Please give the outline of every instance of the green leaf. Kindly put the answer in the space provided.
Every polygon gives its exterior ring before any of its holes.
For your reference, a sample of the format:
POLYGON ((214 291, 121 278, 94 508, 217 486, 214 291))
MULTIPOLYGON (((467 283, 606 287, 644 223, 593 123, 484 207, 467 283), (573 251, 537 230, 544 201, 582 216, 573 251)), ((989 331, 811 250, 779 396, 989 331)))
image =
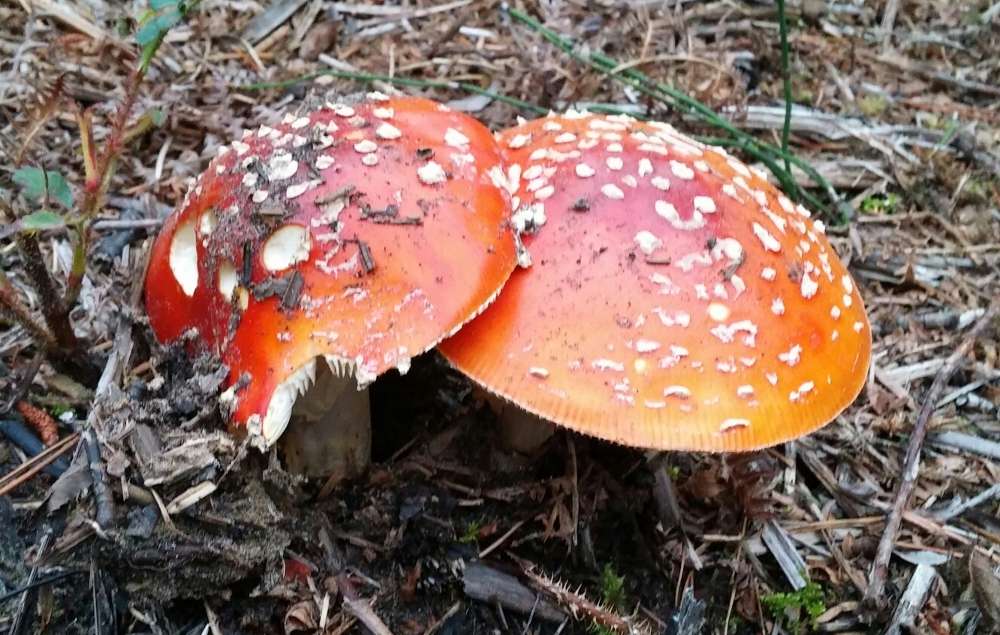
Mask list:
POLYGON ((139 68, 146 69, 155 55, 167 32, 182 19, 182 15, 178 9, 173 9, 154 18, 144 25, 136 35, 137 42, 143 47, 139 68))
POLYGON ((159 37, 162 29, 160 25, 160 16, 155 16, 148 20, 136 33, 135 37, 138 44, 144 47, 155 42, 159 37))
POLYGON ((67 209, 71 208, 73 204, 73 195, 65 179, 59 172, 33 167, 26 167, 16 170, 13 176, 13 180, 22 187, 22 194, 31 201, 39 201, 47 196, 67 209))
POLYGON ((30 200, 39 200, 44 196, 47 190, 45 174, 41 168, 33 167, 24 167, 15 171, 13 177, 14 182, 21 186, 23 195, 30 200))
POLYGON ((168 31, 188 15, 200 4, 200 0, 150 0, 150 9, 143 14, 138 23, 140 27, 135 36, 137 42, 142 48, 139 69, 140 73, 145 73, 168 31))
POLYGON ((180 22, 182 15, 179 9, 173 9, 161 15, 159 19, 161 24, 161 27, 165 35, 168 30, 180 22))
POLYGON ((65 222, 62 216, 49 210, 41 210, 22 217, 19 220, 22 229, 29 231, 38 231, 56 229, 65 226, 65 222))
POLYGON ((166 119, 166 113, 162 110, 157 108, 153 108, 149 112, 153 125, 157 127, 161 127, 166 119))
POLYGON ((167 31, 178 23, 183 17, 178 8, 173 8, 168 11, 154 16, 152 15, 146 20, 142 21, 143 26, 136 34, 137 43, 142 46, 146 46, 158 42, 159 39, 166 35, 167 31))
POLYGON ((136 21, 139 26, 145 25, 151 19, 156 16, 157 12, 151 9, 146 9, 139 15, 136 21))
POLYGON ((54 171, 46 171, 49 196, 66 209, 71 209, 73 205, 73 196, 69 186, 61 173, 54 171))

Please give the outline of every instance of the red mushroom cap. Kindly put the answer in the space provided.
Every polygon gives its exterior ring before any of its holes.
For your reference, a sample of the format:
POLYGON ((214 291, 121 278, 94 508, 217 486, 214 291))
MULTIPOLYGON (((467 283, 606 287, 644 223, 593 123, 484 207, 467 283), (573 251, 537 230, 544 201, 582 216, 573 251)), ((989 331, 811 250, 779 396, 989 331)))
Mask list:
POLYGON ((572 113, 535 120, 501 133, 507 155, 509 188, 514 195, 515 225, 524 231, 532 265, 514 273, 497 302, 439 348, 460 371, 526 410, 566 427, 619 443, 649 448, 706 451, 742 451, 768 446, 808 433, 830 421, 856 397, 865 382, 871 349, 870 329, 857 287, 825 237, 823 227, 756 173, 719 148, 708 148, 663 123, 641 123, 626 117, 572 113))
POLYGON ((410 358, 428 350, 479 312, 493 299, 516 265, 515 248, 509 226, 510 196, 502 189, 501 151, 489 131, 473 119, 428 100, 370 94, 367 103, 335 104, 244 134, 244 138, 222 149, 177 212, 169 218, 154 246, 146 286, 146 302, 152 328, 160 339, 167 342, 196 327, 201 342, 230 366, 230 385, 247 376, 231 393, 234 423, 262 432, 267 443, 273 442, 287 423, 286 411, 313 379, 316 359, 322 357, 363 386, 391 367, 406 372, 410 358))

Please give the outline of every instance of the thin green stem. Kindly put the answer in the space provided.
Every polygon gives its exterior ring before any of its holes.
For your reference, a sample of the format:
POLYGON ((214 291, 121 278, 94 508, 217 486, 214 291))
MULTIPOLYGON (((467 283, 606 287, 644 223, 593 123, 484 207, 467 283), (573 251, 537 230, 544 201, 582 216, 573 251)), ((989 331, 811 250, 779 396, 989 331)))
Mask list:
MULTIPOLYGON (((790 81, 786 88, 786 123, 781 147, 765 143, 744 131, 700 101, 669 85, 653 80, 638 70, 615 71, 621 64, 614 59, 599 53, 581 53, 572 41, 549 29, 530 16, 516 9, 507 9, 508 15, 530 28, 575 60, 587 65, 617 81, 627 84, 641 93, 725 132, 730 137, 710 139, 712 144, 739 148, 742 152, 765 165, 792 198, 804 201, 817 210, 828 210, 828 206, 817 197, 801 188, 793 177, 792 166, 798 167, 823 190, 827 197, 840 208, 843 204, 832 185, 808 163, 797 157, 790 150, 788 140, 790 129, 790 81)), ((285 89, 322 76, 329 76, 366 83, 383 82, 398 86, 462 91, 486 96, 529 113, 540 115, 549 112, 544 107, 467 83, 447 80, 429 80, 356 71, 329 69, 275 82, 261 82, 244 85, 239 88, 250 91, 285 89)), ((593 110, 615 112, 614 107, 600 107, 593 110)), ((783 39, 787 50, 787 29, 783 39)))
MULTIPOLYGON (((159 31, 154 38, 143 46, 140 57, 140 63, 136 70, 138 74, 144 76, 162 43, 171 28, 169 26, 159 31)), ((202 0, 181 0, 177 2, 175 9, 177 12, 177 21, 181 21, 185 19, 198 8, 202 0)))
MULTIPOLYGON (((785 104, 784 120, 782 132, 782 149, 785 153, 789 152, 789 144, 792 108, 792 97, 789 55, 788 27, 784 0, 777 0, 777 5, 781 46, 781 58, 783 81, 783 88, 785 104)), ((785 171, 790 171, 789 157, 785 155, 785 171)))
MULTIPOLYGON (((709 145, 736 148, 754 157, 766 166, 775 176, 784 191, 791 191, 795 186, 794 176, 791 172, 787 172, 780 167, 777 160, 783 157, 779 154, 768 154, 766 150, 769 146, 763 146, 764 150, 751 148, 739 140, 728 138, 698 136, 698 140, 709 145)), ((814 195, 808 191, 800 188, 799 191, 804 202, 814 209, 823 209, 823 203, 814 195)), ((793 156, 791 162, 809 175, 803 166, 815 172, 814 168, 793 156)))
POLYGON ((728 133, 733 139, 717 145, 729 145, 740 148, 747 154, 765 164, 786 189, 787 193, 794 198, 804 200, 818 210, 828 210, 827 206, 798 186, 791 174, 790 165, 783 170, 774 159, 781 159, 800 168, 825 191, 830 200, 840 207, 841 200, 830 183, 807 163, 796 157, 785 147, 779 147, 762 142, 737 127, 703 103, 671 86, 653 80, 638 70, 630 69, 621 72, 615 71, 621 66, 617 60, 598 53, 581 53, 572 41, 549 29, 530 16, 519 10, 511 8, 506 10, 513 19, 524 24, 576 60, 636 89, 651 97, 728 133))
POLYGON ((662 101, 662 96, 656 93, 663 93, 674 101, 671 105, 700 118, 732 134, 752 138, 737 128, 706 105, 684 93, 668 85, 652 81, 644 74, 634 69, 630 69, 620 72, 613 70, 620 66, 620 62, 602 54, 596 53, 582 54, 578 52, 575 44, 521 11, 512 8, 507 11, 512 17, 526 25, 578 61, 589 65, 613 78, 629 81, 633 86, 662 101))

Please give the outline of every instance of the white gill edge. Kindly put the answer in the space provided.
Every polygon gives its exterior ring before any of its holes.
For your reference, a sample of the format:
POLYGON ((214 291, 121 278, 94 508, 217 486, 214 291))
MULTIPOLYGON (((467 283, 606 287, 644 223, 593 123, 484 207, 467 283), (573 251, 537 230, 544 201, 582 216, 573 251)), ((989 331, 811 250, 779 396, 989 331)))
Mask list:
MULTIPOLYGON (((328 365, 334 377, 343 378, 353 376, 356 382, 358 391, 365 390, 378 376, 359 366, 356 361, 333 355, 325 355, 313 358, 301 366, 275 388, 263 419, 256 415, 252 415, 247 423, 248 434, 254 447, 265 450, 274 444, 287 428, 293 407, 298 397, 306 393, 316 380, 317 360, 322 358, 328 365)), ((442 341, 454 335, 464 326, 483 312, 497 299, 507 280, 467 318, 425 348, 419 355, 434 348, 442 341)), ((230 388, 223 392, 219 398, 224 410, 231 413, 235 408, 236 395, 234 389, 230 388)), ((396 369, 404 375, 409 369, 408 359, 406 364, 400 363, 396 369)))
MULTIPOLYGON (((251 416, 247 423, 248 432, 252 445, 261 450, 265 450, 272 446, 287 429, 295 402, 312 387, 316 380, 319 360, 324 360, 335 378, 353 378, 357 384, 357 391, 365 390, 375 379, 374 375, 360 367, 355 361, 332 355, 315 356, 299 367, 277 386, 273 391, 263 418, 258 415, 251 416)), ((231 387, 220 395, 220 401, 226 407, 233 407, 236 397, 231 387)))

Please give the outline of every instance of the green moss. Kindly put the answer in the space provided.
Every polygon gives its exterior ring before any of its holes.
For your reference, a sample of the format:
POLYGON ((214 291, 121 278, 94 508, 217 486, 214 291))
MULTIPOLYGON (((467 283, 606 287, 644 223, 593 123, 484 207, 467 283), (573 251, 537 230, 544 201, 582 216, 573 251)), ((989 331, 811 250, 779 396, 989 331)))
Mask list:
POLYGON ((861 211, 866 214, 877 215, 884 215, 891 214, 897 211, 901 200, 900 195, 893 193, 882 194, 870 196, 863 200, 860 206, 861 211))
POLYGON ((967 181, 962 191, 963 199, 969 200, 970 202, 982 204, 990 201, 993 191, 992 183, 988 180, 975 177, 970 177, 967 181))
MULTIPOLYGON (((601 574, 600 583, 601 600, 603 604, 614 609, 620 609, 625 605, 624 577, 617 574, 615 570, 610 564, 606 564, 601 574)), ((615 633, 607 627, 596 623, 591 623, 588 630, 593 635, 615 635, 615 633)))
POLYGON ((478 536, 479 532, 482 527, 482 522, 479 520, 475 520, 468 524, 463 535, 458 538, 458 541, 463 544, 474 543, 478 540, 478 536))
POLYGON ((797 591, 789 593, 774 593, 762 596, 761 601, 768 610, 774 620, 785 627, 788 631, 798 634, 814 627, 816 619, 827 610, 823 588, 811 581, 803 588, 797 591), (800 617, 804 612, 807 622, 800 617))
POLYGON ((624 585, 624 577, 618 575, 611 565, 605 565, 601 575, 601 591, 602 599, 604 603, 617 609, 623 605, 625 600, 624 585))
POLYGON ((887 109, 888 103, 885 97, 880 95, 871 94, 863 96, 857 101, 857 105, 860 111, 867 117, 877 117, 884 113, 887 109))

